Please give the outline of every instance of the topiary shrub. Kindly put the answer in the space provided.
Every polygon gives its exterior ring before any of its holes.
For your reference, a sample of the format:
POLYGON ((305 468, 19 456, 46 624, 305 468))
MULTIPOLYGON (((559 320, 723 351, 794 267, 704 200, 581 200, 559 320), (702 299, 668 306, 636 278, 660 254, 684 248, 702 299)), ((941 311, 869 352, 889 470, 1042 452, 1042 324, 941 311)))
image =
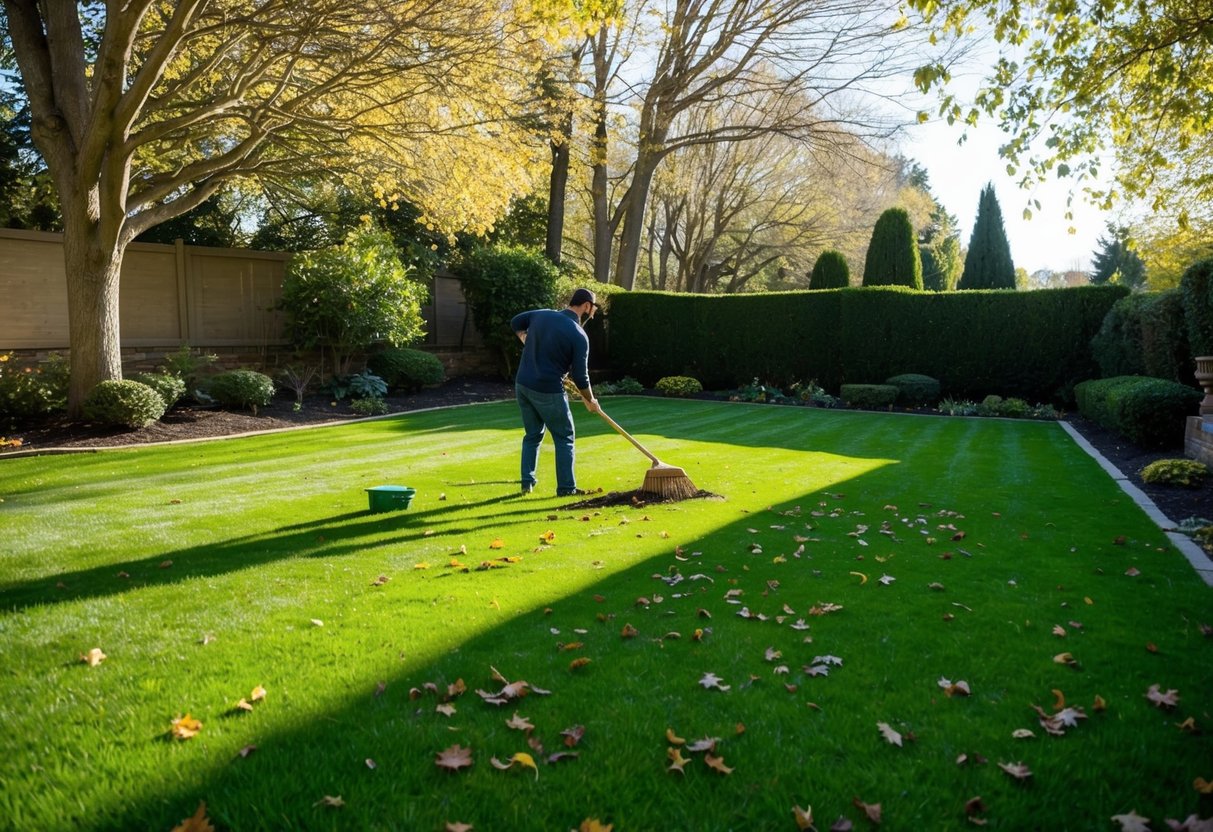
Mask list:
POLYGON ((820 254, 811 271, 808 288, 815 290, 849 287, 849 269, 845 256, 837 250, 827 249, 820 254))
POLYGON ((186 392, 186 384, 181 378, 165 373, 151 373, 141 372, 131 374, 128 379, 145 385, 153 389, 161 398, 164 402, 166 411, 171 409, 186 392))
POLYGON ((887 384, 843 384, 840 389, 840 396, 847 405, 862 408, 885 408, 893 405, 899 395, 899 387, 887 384))
POLYGON ((655 388, 667 396, 685 397, 702 392, 703 388, 701 383, 696 379, 685 376, 670 376, 659 379, 656 383, 655 388))
POLYGON ((898 388, 898 401, 909 406, 920 406, 931 405, 940 399, 940 382, 933 378, 920 374, 900 374, 887 379, 884 383, 898 388))
POLYGON ((250 370, 234 370, 218 374, 211 379, 207 392, 213 398, 224 408, 249 409, 255 414, 259 407, 268 405, 274 393, 274 386, 271 378, 261 373, 250 370))
POLYGON ((372 355, 368 360, 368 368, 374 373, 384 379, 390 388, 413 392, 418 391, 424 387, 441 384, 445 379, 445 371, 441 361, 434 355, 420 350, 401 348, 392 348, 372 355))
POLYGON ((147 385, 131 380, 107 380, 101 382, 88 394, 83 405, 84 415, 90 420, 108 425, 118 425, 137 429, 145 427, 159 420, 166 410, 164 401, 156 391, 147 385))
POLYGON ((1194 488, 1202 485, 1209 472, 1208 467, 1203 463, 1196 460, 1186 459, 1162 459, 1151 463, 1140 469, 1139 473, 1144 482, 1151 483, 1177 485, 1194 488))
POLYGON ((882 213, 874 227, 866 256, 862 281, 864 286, 887 285, 900 285, 919 290, 923 289, 921 260, 914 230, 908 212, 903 208, 890 208, 882 213))
POLYGON ((1189 267, 1181 277, 1180 288, 1190 350, 1193 356, 1213 355, 1213 257, 1196 263, 1189 267))

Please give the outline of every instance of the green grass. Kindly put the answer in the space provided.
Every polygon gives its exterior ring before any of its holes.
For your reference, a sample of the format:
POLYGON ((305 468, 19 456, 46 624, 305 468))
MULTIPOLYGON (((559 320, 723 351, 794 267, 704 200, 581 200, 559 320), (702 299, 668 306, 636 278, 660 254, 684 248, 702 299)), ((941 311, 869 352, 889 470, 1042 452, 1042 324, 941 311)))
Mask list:
MULTIPOLYGON (((592 816, 623 830, 795 830, 790 807, 812 805, 821 829, 843 814, 864 825, 851 799, 882 804, 885 830, 969 829, 962 806, 980 794, 992 829, 1111 829, 1110 815, 1136 810, 1156 820, 1213 812, 1192 781, 1213 778, 1213 642, 1198 627, 1213 622, 1213 595, 1158 530, 1056 424, 921 417, 645 399, 610 400, 611 415, 720 499, 584 512, 554 497, 550 447, 544 447, 537 493, 515 497, 520 429, 512 402, 422 413, 381 421, 230 441, 0 462, 0 829, 170 829, 203 801, 220 829, 440 829, 451 820, 482 830, 569 830, 592 816), (714 735, 731 776, 711 771, 697 754, 684 775, 666 772, 667 727, 688 740, 714 735), (578 758, 548 765, 506 721, 516 712, 532 721, 546 754, 562 749, 562 730, 584 724, 578 758), (1030 706, 1053 707, 1055 688, 1090 717, 1061 737, 1046 736, 1030 706), (419 491, 409 511, 368 515, 364 487, 407 484, 419 491), (472 691, 498 689, 489 669, 551 691, 494 708, 472 691), (433 694, 410 699, 411 687, 467 683, 451 717, 436 714, 433 694), (474 765, 457 773, 437 769, 434 755, 455 743, 473 749, 474 765), (194 740, 169 740, 170 720, 188 711, 205 725, 194 740), (1179 708, 1165 713, 1144 698, 1151 684, 1180 691, 1179 708), (535 755, 540 773, 490 765, 519 751, 535 755), (844 660, 825 677, 809 677, 802 668, 824 654, 844 660), (883 741, 876 722, 916 736, 899 749, 883 741), (947 698, 938 679, 967 680, 973 696, 947 698), (250 714, 232 710, 258 684, 269 692, 250 714), (996 763, 1024 762, 1034 777, 1016 783, 996 763), (97 668, 78 661, 93 646, 109 655, 97 668), (501 556, 522 560, 487 572, 473 567, 501 556), (698 685, 708 671, 724 679, 727 693, 698 685), (824 617, 806 614, 824 601, 844 607, 824 617), (987 757, 987 764, 957 766, 960 753, 987 757), (342 796, 344 808, 317 806, 324 796, 342 796), (1176 727, 1191 716, 1203 734, 1176 727), (738 617, 742 605, 768 621, 738 617), (1078 667, 1053 662, 1068 650, 1078 667)), ((638 487, 647 462, 593 417, 579 412, 579 484, 620 491, 638 487)))

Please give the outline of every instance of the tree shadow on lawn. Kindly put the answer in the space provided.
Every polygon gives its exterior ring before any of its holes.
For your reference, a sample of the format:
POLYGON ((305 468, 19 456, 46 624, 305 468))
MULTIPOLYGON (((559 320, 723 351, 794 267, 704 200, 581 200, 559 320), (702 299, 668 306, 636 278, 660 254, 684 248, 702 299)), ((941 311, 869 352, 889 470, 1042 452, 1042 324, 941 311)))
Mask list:
POLYGON ((18 611, 30 607, 106 597, 148 588, 168 586, 196 578, 213 577, 287 559, 344 557, 374 547, 411 543, 433 536, 467 534, 490 524, 499 529, 532 520, 536 510, 523 504, 517 491, 468 503, 458 503, 417 511, 408 510, 373 514, 366 511, 349 512, 196 546, 161 551, 149 556, 0 586, 0 609, 18 611), (466 518, 466 525, 446 527, 440 525, 444 515, 476 509, 481 511, 466 518), (517 508, 502 511, 500 506, 513 503, 517 508))
MULTIPOLYGON (((855 580, 855 569, 879 570, 845 529, 880 517, 881 477, 865 473, 808 492, 714 529, 695 541, 649 542, 650 554, 617 572, 541 600, 464 642, 452 640, 445 656, 384 676, 369 668, 339 708, 294 718, 305 722, 261 735, 251 720, 176 749, 176 759, 193 760, 200 774, 191 784, 180 768, 130 803, 97 808, 97 822, 116 828, 169 828, 206 800, 211 820, 232 829, 283 828, 438 829, 444 821, 470 822, 478 829, 564 830, 594 816, 624 829, 785 828, 790 805, 811 799, 823 817, 850 814, 852 794, 884 805, 894 828, 930 828, 941 820, 915 798, 925 780, 944 779, 958 806, 978 792, 1026 824, 1043 804, 1056 808, 1058 825, 1112 812, 1107 795, 1132 795, 1126 805, 1157 800, 1203 759, 1201 749, 1172 729, 1133 741, 1145 756, 1099 775, 1099 789, 1074 792, 1073 756, 1044 739, 1025 753, 1002 722, 966 727, 966 736, 938 736, 932 721, 947 709, 995 707, 983 694, 956 704, 938 694, 936 671, 987 651, 997 627, 1056 606, 1053 584, 1099 562, 1091 555, 1069 556, 1069 576, 1052 571, 1051 556, 1007 526, 983 543, 1047 585, 1036 597, 1010 591, 1008 607, 984 610, 986 629, 944 624, 951 597, 926 591, 926 576, 946 566, 950 588, 974 580, 992 559, 914 559, 908 547, 895 562, 907 592, 855 580), (667 727, 688 739, 721 737, 717 751, 735 772, 726 778, 706 768, 698 753, 684 777, 666 772, 667 727), (957 748, 999 759, 1030 757, 1036 775, 1030 796, 992 765, 958 771, 954 761, 957 748), (774 646, 793 669, 838 649, 847 661, 828 678, 774 674, 763 648, 774 646), (472 691, 499 691, 491 670, 551 691, 492 707, 472 691), (874 721, 896 717, 925 738, 895 750, 879 741, 874 721), (437 769, 434 755, 456 743, 473 749, 474 766, 458 773, 437 769), (810 518, 830 539, 797 560, 793 535, 810 518), (459 678, 468 684, 451 718, 434 712, 443 697, 423 691, 429 681, 442 693, 459 678), (506 760, 517 751, 533 755, 541 770, 494 771, 488 758, 506 760), (887 669, 896 656, 916 655, 921 678, 890 679, 887 669), (697 681, 706 671, 720 674, 733 693, 703 689, 697 681), (510 730, 504 723, 517 711, 535 723, 533 734, 510 730), (573 749, 564 748, 562 730, 584 724, 585 739, 573 749), (821 500, 844 511, 828 521, 808 516, 821 500), (808 616, 809 607, 827 601, 845 606, 838 615, 808 616), (741 589, 748 620, 725 598, 728 589, 741 589), (790 625, 799 617, 811 623, 812 644, 790 625), (547 764, 546 754, 576 750, 576 758, 547 764), (342 796, 343 809, 320 806, 323 795, 342 796), (513 634, 546 647, 520 652, 513 634), (738 544, 745 538, 767 544, 765 555, 738 544), (635 625, 638 637, 621 639, 624 624, 635 625), (592 662, 574 670, 569 661, 582 655, 592 662), (237 751, 250 742, 258 749, 245 759, 237 751), (560 649, 576 639, 583 649, 560 649), (685 577, 673 586, 657 579, 685 577)), ((1013 671, 997 695, 1020 715, 1068 670, 1046 661, 1013 671)), ((541 570, 520 568, 451 577, 482 585, 494 597, 504 581, 541 579, 541 570)), ((260 708, 275 709, 273 690, 291 684, 283 677, 265 681, 272 695, 260 708)), ((1136 603, 1155 608, 1162 597, 1136 603)))

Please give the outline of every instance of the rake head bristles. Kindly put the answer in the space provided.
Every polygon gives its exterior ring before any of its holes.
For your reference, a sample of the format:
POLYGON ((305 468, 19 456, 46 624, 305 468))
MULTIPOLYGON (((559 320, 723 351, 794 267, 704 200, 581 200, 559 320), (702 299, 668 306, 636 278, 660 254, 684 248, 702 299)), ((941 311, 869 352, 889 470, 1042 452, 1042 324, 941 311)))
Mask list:
POLYGON ((695 497, 698 492, 697 488, 683 469, 662 463, 657 463, 647 470, 640 491, 655 494, 667 500, 683 500, 695 497))

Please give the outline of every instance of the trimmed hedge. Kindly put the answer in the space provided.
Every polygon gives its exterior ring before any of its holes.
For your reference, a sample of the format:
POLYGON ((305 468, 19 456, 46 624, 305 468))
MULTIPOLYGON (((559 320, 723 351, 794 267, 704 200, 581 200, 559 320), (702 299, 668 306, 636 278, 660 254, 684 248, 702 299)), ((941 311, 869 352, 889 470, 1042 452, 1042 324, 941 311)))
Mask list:
POLYGON ((1196 262, 1186 270, 1181 279, 1180 290, 1184 311, 1190 350, 1193 356, 1213 355, 1213 258, 1196 262))
POLYGON ((889 384, 845 384, 841 386, 840 397, 850 406, 871 408, 888 407, 896 402, 899 392, 899 388, 889 384))
POLYGON ((938 380, 925 375, 909 373, 897 375, 885 380, 885 384, 898 388, 898 400, 907 405, 914 406, 934 404, 940 397, 940 384, 938 380))
POLYGON ((1192 356, 1188 342, 1183 301, 1178 288, 1165 291, 1134 294, 1117 301, 1112 307, 1091 344, 1093 354, 1104 377, 1124 375, 1144 375, 1192 384, 1192 356))
POLYGON ((1186 417, 1195 415, 1202 395, 1193 388, 1169 380, 1140 376, 1123 376, 1084 382, 1076 386, 1075 391, 1079 409, 1083 415, 1144 448, 1167 448, 1182 445, 1186 417))
POLYGON ((938 379, 945 396, 978 400, 991 393, 1037 401, 1071 402, 1074 383, 1099 375, 1089 344, 1111 306, 1129 292, 1120 286, 1089 286, 1029 292, 975 291, 960 293, 922 293, 902 287, 854 287, 834 290, 717 296, 648 292, 622 293, 613 297, 610 318, 610 358, 614 375, 632 375, 648 385, 664 375, 689 375, 701 380, 706 389, 734 389, 756 377, 781 388, 814 379, 827 390, 836 390, 844 383, 865 383, 905 373, 920 373, 938 379))

